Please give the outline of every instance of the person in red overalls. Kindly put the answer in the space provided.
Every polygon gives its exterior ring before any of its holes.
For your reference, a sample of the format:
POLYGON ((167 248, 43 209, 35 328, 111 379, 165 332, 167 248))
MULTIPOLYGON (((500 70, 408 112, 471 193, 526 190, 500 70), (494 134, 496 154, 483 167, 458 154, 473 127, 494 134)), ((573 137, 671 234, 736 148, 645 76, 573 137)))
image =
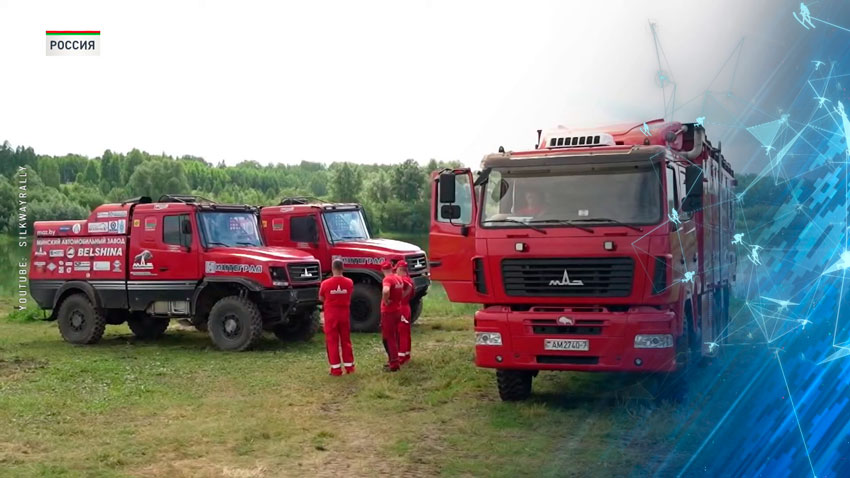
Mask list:
POLYGON ((410 302, 413 296, 414 290, 414 284, 408 273, 406 261, 401 260, 396 265, 396 273, 403 283, 403 294, 401 304, 401 314, 398 331, 399 337, 399 353, 398 351, 400 365, 404 364, 410 360, 411 350, 411 311, 410 302))
POLYGON ((324 316, 324 330, 328 359, 330 366, 330 375, 337 376, 342 375, 342 366, 349 375, 355 372, 353 352, 350 336, 350 303, 353 290, 353 281, 343 276, 343 262, 337 259, 332 262, 332 276, 321 283, 319 294, 319 300, 323 302, 324 316), (342 360, 340 360, 340 347, 342 352, 342 360))
POLYGON ((394 372, 399 370, 398 344, 398 324, 400 320, 401 302, 403 291, 403 282, 394 272, 390 261, 385 261, 381 268, 384 275, 382 283, 381 320, 382 340, 388 356, 388 364, 385 365, 384 370, 394 372))

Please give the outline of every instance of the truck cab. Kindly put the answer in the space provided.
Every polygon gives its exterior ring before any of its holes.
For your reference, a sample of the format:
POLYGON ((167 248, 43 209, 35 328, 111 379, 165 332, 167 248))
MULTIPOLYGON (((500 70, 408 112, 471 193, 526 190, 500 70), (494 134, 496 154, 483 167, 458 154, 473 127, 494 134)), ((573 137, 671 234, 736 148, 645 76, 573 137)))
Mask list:
POLYGON ((264 330, 272 331, 283 340, 309 338, 318 328, 318 285, 320 280, 319 263, 308 253, 294 249, 265 246, 257 226, 255 207, 221 204, 194 196, 166 195, 155 202, 146 197, 98 206, 85 221, 35 222, 36 239, 33 249, 33 267, 30 272, 31 294, 43 309, 51 309, 66 340, 76 343, 93 343, 99 340, 105 325, 127 322, 139 338, 156 338, 166 330, 170 317, 187 319, 200 330, 207 331, 216 345, 225 350, 246 350, 256 345, 264 330))
POLYGON ((581 130, 561 128, 541 132, 536 150, 519 152, 503 151, 485 156, 478 175, 464 169, 434 173, 430 237, 432 277, 443 284, 451 301, 482 304, 475 316, 476 365, 496 369, 500 395, 507 400, 523 399, 530 394, 532 378, 541 370, 648 372, 660 377, 658 382, 676 386, 658 392, 675 396, 684 392, 683 370, 701 357, 713 355, 727 332, 729 287, 734 279, 735 259, 731 243, 735 227, 732 213, 734 174, 718 148, 713 148, 699 125, 657 120, 648 123, 581 130))
POLYGON ((414 296, 411 302, 412 322, 421 315, 423 297, 427 294, 430 283, 429 268, 425 252, 416 246, 405 242, 387 239, 372 238, 368 229, 362 206, 354 203, 326 203, 312 198, 284 198, 279 205, 262 207, 259 212, 261 232, 268 245, 298 249, 306 252, 320 260, 323 278, 331 274, 331 262, 338 257, 345 265, 345 275, 353 280, 355 284, 351 307, 351 322, 352 330, 364 332, 378 331, 380 324, 381 266, 386 260, 394 263, 403 259, 408 263, 409 273, 415 284, 414 296))

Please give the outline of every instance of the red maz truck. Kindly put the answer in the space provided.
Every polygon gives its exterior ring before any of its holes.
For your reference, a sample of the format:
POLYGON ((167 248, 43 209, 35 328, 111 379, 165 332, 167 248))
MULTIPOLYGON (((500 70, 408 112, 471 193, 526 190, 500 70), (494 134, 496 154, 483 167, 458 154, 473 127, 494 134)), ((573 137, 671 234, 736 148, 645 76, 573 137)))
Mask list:
POLYGON ((86 220, 36 222, 29 281, 31 294, 42 309, 52 309, 51 319, 57 320, 61 334, 66 341, 77 344, 91 344, 100 341, 106 325, 126 323, 138 338, 153 339, 163 334, 171 318, 187 318, 199 329, 208 331, 213 343, 223 350, 246 350, 256 344, 265 330, 271 330, 282 340, 309 339, 318 330, 318 287, 320 279, 319 263, 306 252, 264 245, 257 227, 255 207, 219 204, 194 196, 167 195, 154 202, 147 196, 97 207, 86 220))
POLYGON ((378 331, 380 326, 381 274, 380 268, 384 261, 396 262, 403 259, 408 263, 409 273, 415 285, 414 295, 411 301, 411 320, 416 321, 421 314, 423 297, 427 294, 430 284, 429 269, 425 252, 415 245, 395 240, 371 238, 366 223, 361 205, 352 203, 326 203, 311 198, 298 197, 283 199, 279 205, 262 207, 260 211, 261 229, 267 245, 299 249, 308 253, 320 261, 322 275, 330 275, 332 259, 339 258, 345 265, 345 275, 354 281, 354 290, 351 300, 351 327, 353 331, 369 332, 378 331))
POLYGON ((714 355, 727 332, 730 289, 735 277, 733 171, 719 150, 706 139, 702 125, 656 120, 649 123, 582 130, 560 128, 540 134, 535 150, 485 155, 477 177, 465 169, 434 173, 430 246, 432 278, 443 284, 451 301, 483 304, 474 317, 476 365, 495 369, 502 400, 521 400, 530 396, 532 380, 540 370, 632 372, 657 372, 649 382, 661 397, 679 399, 686 390, 685 370, 701 357, 714 355))

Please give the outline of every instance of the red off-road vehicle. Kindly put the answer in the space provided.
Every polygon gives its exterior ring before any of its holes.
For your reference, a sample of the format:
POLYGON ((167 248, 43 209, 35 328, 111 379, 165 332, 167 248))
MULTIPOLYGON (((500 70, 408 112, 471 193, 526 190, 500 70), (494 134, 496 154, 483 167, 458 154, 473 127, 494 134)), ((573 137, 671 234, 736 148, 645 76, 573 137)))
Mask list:
POLYGON ((345 275, 353 280, 355 285, 351 303, 351 328, 356 331, 378 331, 380 324, 381 273, 380 266, 387 260, 394 262, 403 259, 409 264, 409 273, 415 283, 415 292, 411 302, 412 320, 416 320, 422 312, 422 300, 430 285, 429 269, 425 252, 415 245, 395 240, 371 238, 364 218, 362 205, 350 203, 326 203, 313 199, 299 197, 283 199, 279 205, 260 208, 261 229, 267 245, 300 249, 309 253, 320 261, 323 276, 330 274, 332 260, 339 257, 346 265, 345 275))
POLYGON ((91 344, 100 341, 106 325, 126 323, 138 338, 153 339, 163 334, 171 318, 185 318, 201 330, 207 330, 213 342, 222 350, 246 350, 256 344, 265 330, 271 330, 282 340, 310 338, 318 328, 317 299, 321 265, 308 253, 291 249, 264 246, 257 227, 256 209, 249 206, 219 204, 194 196, 167 195, 154 202, 146 196, 114 204, 104 204, 95 209, 87 220, 36 222, 30 272, 30 293, 42 309, 52 309, 51 319, 57 320, 63 339, 76 344, 91 344))

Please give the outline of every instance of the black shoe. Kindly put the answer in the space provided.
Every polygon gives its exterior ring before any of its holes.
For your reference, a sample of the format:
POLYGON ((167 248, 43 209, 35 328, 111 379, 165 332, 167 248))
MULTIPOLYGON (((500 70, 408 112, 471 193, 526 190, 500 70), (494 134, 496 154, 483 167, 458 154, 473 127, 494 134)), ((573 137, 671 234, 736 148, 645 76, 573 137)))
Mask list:
POLYGON ((388 364, 384 364, 383 369, 384 372, 395 372, 399 371, 399 367, 397 366, 393 368, 388 364))

